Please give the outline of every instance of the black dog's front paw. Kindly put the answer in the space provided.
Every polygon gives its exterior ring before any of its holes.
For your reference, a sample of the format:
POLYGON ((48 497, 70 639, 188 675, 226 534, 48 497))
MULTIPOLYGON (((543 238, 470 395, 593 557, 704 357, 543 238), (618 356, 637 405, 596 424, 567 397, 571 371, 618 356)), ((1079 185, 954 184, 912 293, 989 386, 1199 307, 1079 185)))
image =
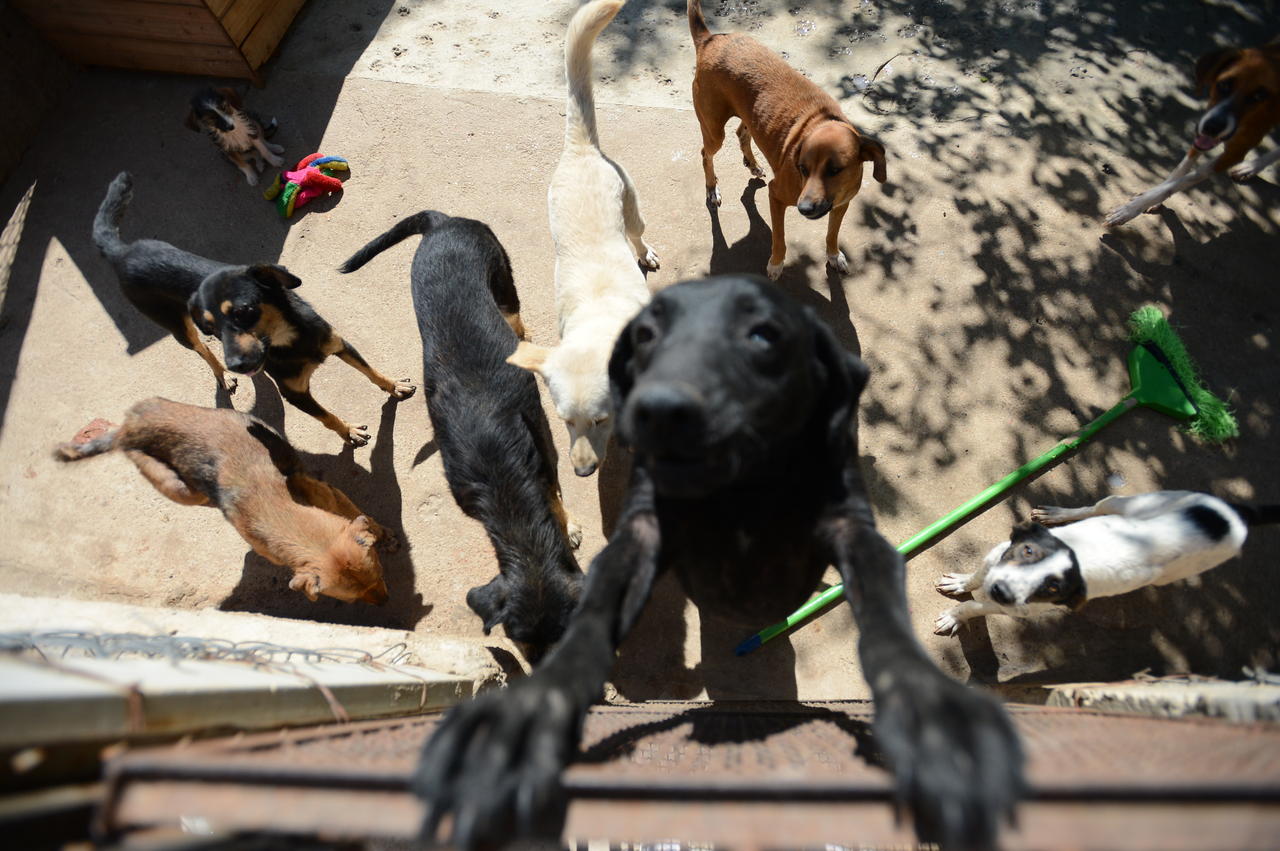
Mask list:
POLYGON ((894 772, 899 805, 909 805, 919 839, 940 843, 943 848, 994 848, 1001 818, 1013 819, 1014 808, 1024 789, 1022 748, 1009 718, 996 699, 955 682, 925 661, 882 674, 876 690, 875 738, 894 772))
POLYGON ((413 789, 427 803, 422 838, 435 841, 444 815, 452 815, 451 829, 440 840, 465 849, 481 846, 497 846, 517 838, 559 838, 567 803, 559 777, 576 747, 582 714, 563 690, 536 677, 519 681, 504 691, 487 693, 450 711, 427 742, 414 776, 413 789))

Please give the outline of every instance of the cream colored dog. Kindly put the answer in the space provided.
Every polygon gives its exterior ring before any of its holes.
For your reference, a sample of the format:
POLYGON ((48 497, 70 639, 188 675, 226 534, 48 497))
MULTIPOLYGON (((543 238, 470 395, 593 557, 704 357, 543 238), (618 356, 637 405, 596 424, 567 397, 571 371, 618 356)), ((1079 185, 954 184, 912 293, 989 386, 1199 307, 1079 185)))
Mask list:
POLYGON ((565 59, 568 95, 564 149, 548 190, 549 219, 556 250, 555 280, 561 344, 551 349, 522 341, 508 361, 543 377, 558 415, 565 421, 570 435, 570 458, 577 476, 590 476, 603 460, 613 425, 607 366, 620 329, 649 301, 650 292, 632 250, 639 255, 639 266, 652 270, 659 268, 658 256, 643 240, 644 225, 634 187, 625 170, 600 151, 591 81, 591 51, 596 38, 624 4, 625 0, 597 0, 580 8, 570 21, 566 38, 565 59))

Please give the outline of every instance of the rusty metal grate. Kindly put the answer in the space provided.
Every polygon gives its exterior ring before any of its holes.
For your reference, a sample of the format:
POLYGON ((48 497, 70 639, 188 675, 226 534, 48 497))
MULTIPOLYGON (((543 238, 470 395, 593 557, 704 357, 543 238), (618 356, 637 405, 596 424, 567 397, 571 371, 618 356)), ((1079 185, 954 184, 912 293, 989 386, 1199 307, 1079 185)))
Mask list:
MULTIPOLYGON (((887 775, 879 768, 870 729, 871 706, 863 701, 838 703, 725 705, 662 703, 595 708, 586 722, 583 755, 564 778, 572 799, 567 835, 628 840, 678 839, 753 848, 797 847, 818 844, 911 844, 912 838, 893 822, 887 775)), ((1136 839, 1133 847, 1210 848, 1270 847, 1280 832, 1280 725, 1232 725, 1208 720, 1160 720, 1045 707, 1012 708, 1028 754, 1032 801, 1022 807, 1022 831, 1006 838, 1006 847, 1054 847, 1053 836, 1069 847, 1126 847, 1117 831, 1136 839)), ((112 764, 115 792, 104 815, 115 830, 160 824, 194 812, 210 823, 242 830, 287 830, 350 836, 410 836, 421 812, 407 792, 407 780, 434 718, 415 718, 242 737, 129 755, 112 764)))

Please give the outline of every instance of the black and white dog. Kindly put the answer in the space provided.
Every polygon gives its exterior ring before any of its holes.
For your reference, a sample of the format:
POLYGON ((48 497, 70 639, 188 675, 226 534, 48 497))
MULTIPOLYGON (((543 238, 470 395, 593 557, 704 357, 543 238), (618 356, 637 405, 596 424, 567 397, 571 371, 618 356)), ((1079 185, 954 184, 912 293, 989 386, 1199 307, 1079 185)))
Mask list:
POLYGON ((940 593, 953 597, 968 592, 975 598, 952 607, 935 619, 935 635, 955 635, 965 620, 993 614, 1026 617, 1064 607, 1077 610, 1089 599, 1126 593, 1148 585, 1164 585, 1202 573, 1239 554, 1251 525, 1280 522, 1280 506, 1251 506, 1230 504, 1208 494, 1186 491, 1160 491, 1128 497, 1110 496, 1092 506, 1076 509, 1047 506, 1033 509, 1031 521, 1014 526, 1010 539, 991 549, 976 573, 946 573, 935 585, 940 593), (1068 524, 1054 531, 1045 526, 1068 524))

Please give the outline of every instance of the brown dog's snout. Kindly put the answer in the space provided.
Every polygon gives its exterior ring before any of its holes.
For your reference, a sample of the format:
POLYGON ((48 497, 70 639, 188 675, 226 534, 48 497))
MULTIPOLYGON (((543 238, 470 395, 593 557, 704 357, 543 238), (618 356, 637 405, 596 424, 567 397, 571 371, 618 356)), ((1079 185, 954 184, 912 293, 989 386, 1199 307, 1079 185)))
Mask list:
POLYGON ((672 382, 643 384, 635 390, 628 401, 628 411, 633 439, 636 446, 643 451, 680 451, 700 445, 705 433, 706 423, 706 410, 703 401, 693 388, 672 382))
POLYGON ((816 219, 821 217, 829 212, 832 205, 830 199, 824 199, 820 201, 814 201, 811 199, 802 197, 797 203, 797 209, 804 217, 812 219, 816 219))

